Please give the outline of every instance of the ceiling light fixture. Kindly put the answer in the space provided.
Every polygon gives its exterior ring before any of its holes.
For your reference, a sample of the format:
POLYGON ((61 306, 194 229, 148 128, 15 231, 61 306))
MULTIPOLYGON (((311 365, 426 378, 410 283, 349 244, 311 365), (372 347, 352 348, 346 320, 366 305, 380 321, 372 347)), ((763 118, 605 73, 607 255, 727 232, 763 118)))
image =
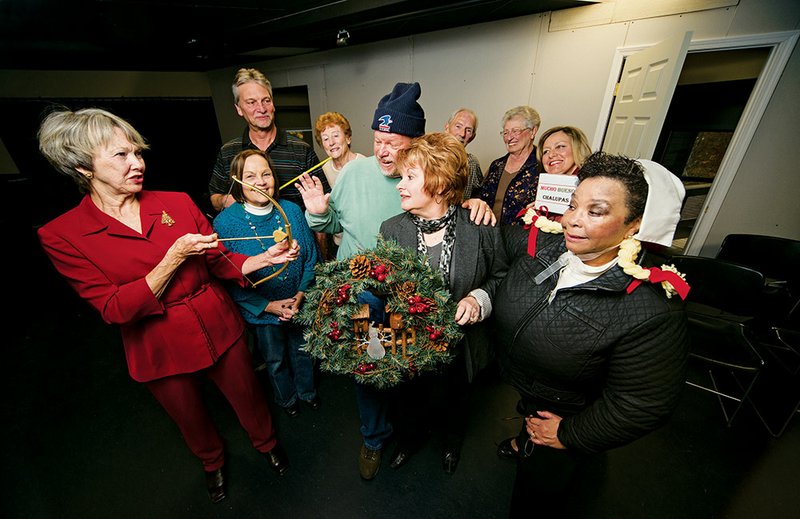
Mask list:
POLYGON ((340 47, 347 46, 349 42, 350 37, 350 33, 345 29, 340 29, 337 34, 336 39, 336 44, 340 47))

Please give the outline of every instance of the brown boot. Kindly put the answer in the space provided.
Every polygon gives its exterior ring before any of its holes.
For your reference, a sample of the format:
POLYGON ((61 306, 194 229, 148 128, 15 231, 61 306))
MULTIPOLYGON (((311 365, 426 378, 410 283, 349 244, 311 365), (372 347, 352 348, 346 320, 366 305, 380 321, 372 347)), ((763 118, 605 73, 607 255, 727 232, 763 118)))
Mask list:
POLYGON ((366 445, 362 444, 360 452, 358 467, 361 477, 366 480, 370 480, 374 478, 380 468, 382 451, 369 449, 366 445))

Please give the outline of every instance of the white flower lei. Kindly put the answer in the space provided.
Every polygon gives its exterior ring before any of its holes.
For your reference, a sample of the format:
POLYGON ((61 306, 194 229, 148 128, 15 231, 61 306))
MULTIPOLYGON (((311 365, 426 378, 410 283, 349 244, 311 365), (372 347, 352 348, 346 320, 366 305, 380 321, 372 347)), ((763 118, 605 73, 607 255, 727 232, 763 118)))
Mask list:
MULTIPOLYGON (((618 264, 623 270, 627 274, 639 280, 649 280, 650 276, 650 270, 642 267, 635 262, 641 249, 641 243, 636 239, 632 237, 628 237, 621 242, 619 246, 618 257, 618 264)), ((523 222, 527 225, 532 225, 545 232, 553 234, 563 233, 563 228, 561 224, 536 213, 533 208, 529 208, 523 217, 523 222)), ((662 281, 661 284, 665 291, 668 298, 678 293, 669 281, 662 281)), ((661 270, 673 272, 680 277, 685 280, 685 274, 679 272, 673 264, 667 265, 665 264, 661 266, 661 270)))
POLYGON ((545 232, 553 234, 559 234, 563 232, 563 228, 559 222, 553 221, 541 215, 538 215, 533 208, 529 208, 523 217, 523 222, 527 225, 534 225, 539 229, 545 232))

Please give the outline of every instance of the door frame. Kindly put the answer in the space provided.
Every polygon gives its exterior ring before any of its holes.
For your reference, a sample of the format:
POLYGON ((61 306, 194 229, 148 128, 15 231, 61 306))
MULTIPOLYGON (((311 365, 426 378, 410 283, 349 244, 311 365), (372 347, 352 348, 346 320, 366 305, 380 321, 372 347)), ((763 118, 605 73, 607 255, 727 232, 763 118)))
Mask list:
MULTIPOLYGON (((688 52, 700 52, 719 51, 760 47, 773 47, 750 95, 704 203, 697 221, 693 227, 683 252, 690 255, 698 255, 703 247, 725 198, 728 190, 733 182, 767 106, 800 35, 800 31, 786 31, 780 32, 690 41, 688 52)), ((617 48, 613 59, 605 97, 602 103, 591 149, 600 149, 606 130, 613 105, 615 89, 626 57, 652 45, 639 45, 617 48)))

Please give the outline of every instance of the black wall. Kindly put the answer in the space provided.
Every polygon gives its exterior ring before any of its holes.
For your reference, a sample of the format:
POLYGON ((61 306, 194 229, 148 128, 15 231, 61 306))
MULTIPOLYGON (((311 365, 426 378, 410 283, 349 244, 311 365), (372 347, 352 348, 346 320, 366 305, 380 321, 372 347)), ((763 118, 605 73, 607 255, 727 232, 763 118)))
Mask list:
POLYGON ((41 120, 53 105, 62 105, 73 110, 88 107, 103 108, 126 119, 140 132, 151 148, 143 153, 146 164, 145 189, 187 192, 204 212, 210 213, 207 191, 208 180, 221 143, 215 112, 210 98, 16 99, 0 99, 0 135, 19 171, 20 175, 0 174, 0 227, 3 233, 6 252, 0 256, 0 272, 4 272, 3 299, 10 310, 3 312, 2 319, 8 319, 9 326, 4 328, 13 336, 26 337, 37 320, 64 310, 61 306, 65 300, 84 305, 60 277, 45 256, 38 242, 36 231, 40 226, 78 204, 81 197, 74 182, 56 171, 39 153, 36 136, 41 120))
POLYGON ((21 182, 26 185, 30 196, 35 197, 37 210, 33 217, 35 224, 42 224, 77 204, 80 197, 73 182, 55 171, 39 153, 36 135, 41 120, 54 105, 62 105, 73 110, 88 107, 105 109, 127 120, 140 132, 150 146, 144 155, 147 168, 145 176, 145 188, 151 190, 183 191, 189 194, 204 211, 208 210, 207 184, 221 141, 211 98, 122 98, 70 99, 0 99, 0 135, 20 172, 21 182))

